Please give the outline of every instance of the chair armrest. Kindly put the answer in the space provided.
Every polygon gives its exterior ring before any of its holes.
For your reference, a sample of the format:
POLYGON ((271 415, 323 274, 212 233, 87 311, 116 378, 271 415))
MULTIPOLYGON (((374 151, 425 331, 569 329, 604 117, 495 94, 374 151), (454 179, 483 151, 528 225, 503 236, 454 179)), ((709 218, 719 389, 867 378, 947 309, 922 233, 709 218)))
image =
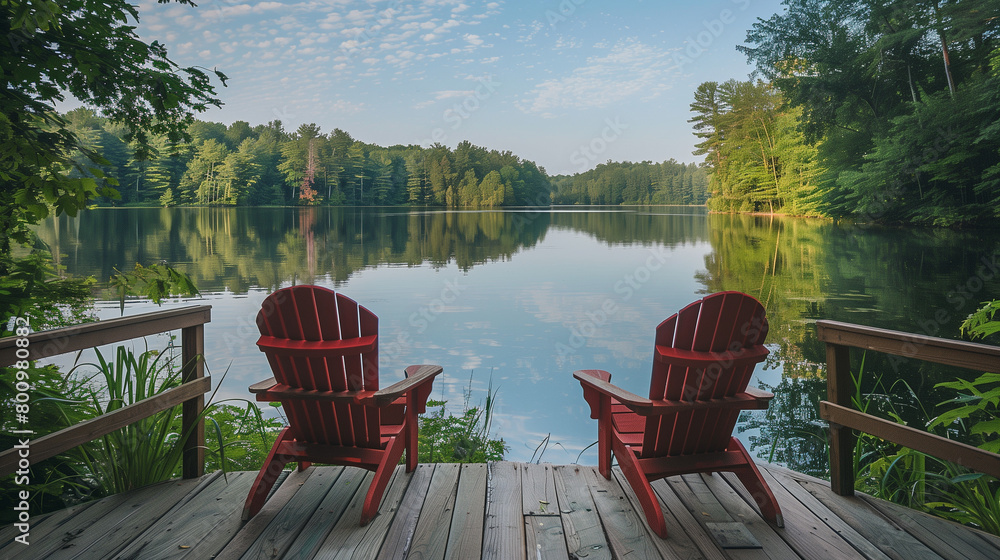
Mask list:
POLYGON ((744 392, 758 400, 764 401, 768 401, 775 396, 771 393, 757 388, 751 387, 747 387, 744 392))
POLYGON ((314 341, 294 340, 269 336, 262 336, 257 340, 257 345, 261 351, 279 355, 285 355, 297 357, 325 357, 355 355, 375 350, 377 343, 377 334, 361 337, 341 340, 323 341, 314 341))
POLYGON ((651 400, 634 394, 610 383, 610 373, 603 370, 578 370, 572 375, 581 382, 585 392, 585 397, 588 389, 594 390, 601 394, 614 399, 640 415, 648 415, 655 403, 651 400))
MULTIPOLYGON (((406 368, 406 378, 386 388, 374 391, 359 392, 354 400, 360 404, 382 407, 392 404, 397 398, 433 380, 433 378, 443 371, 443 367, 436 365, 415 365, 406 368)), ((421 403, 417 406, 422 408, 421 403)))
POLYGON ((257 393, 266 392, 277 384, 277 380, 273 377, 268 379, 254 384, 249 387, 249 392, 253 393, 257 393))
POLYGON ((758 345, 734 351, 716 352, 684 350, 658 345, 655 348, 655 360, 662 363, 698 369, 704 369, 716 363, 727 369, 759 363, 767 357, 769 351, 764 345, 758 345))

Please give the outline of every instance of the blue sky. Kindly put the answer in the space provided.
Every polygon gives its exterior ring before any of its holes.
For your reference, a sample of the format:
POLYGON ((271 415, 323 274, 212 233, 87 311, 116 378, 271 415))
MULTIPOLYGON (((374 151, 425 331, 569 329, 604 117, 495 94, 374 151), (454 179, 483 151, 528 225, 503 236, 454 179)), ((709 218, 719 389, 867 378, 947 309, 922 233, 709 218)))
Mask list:
POLYGON ((700 161, 692 152, 695 140, 688 122, 694 88, 704 80, 746 79, 750 67, 735 49, 754 20, 780 11, 779 0, 719 0, 704 2, 609 0, 476 1, 472 0, 307 0, 303 1, 201 0, 198 7, 139 0, 140 37, 163 42, 176 63, 217 68, 230 77, 228 87, 218 89, 225 106, 202 114, 199 118, 227 123, 244 119, 254 125, 280 118, 288 131, 313 121, 326 133, 340 127, 357 139, 379 145, 440 143, 452 147, 464 139, 488 148, 509 150, 544 167, 551 174, 581 172, 607 160, 700 161))

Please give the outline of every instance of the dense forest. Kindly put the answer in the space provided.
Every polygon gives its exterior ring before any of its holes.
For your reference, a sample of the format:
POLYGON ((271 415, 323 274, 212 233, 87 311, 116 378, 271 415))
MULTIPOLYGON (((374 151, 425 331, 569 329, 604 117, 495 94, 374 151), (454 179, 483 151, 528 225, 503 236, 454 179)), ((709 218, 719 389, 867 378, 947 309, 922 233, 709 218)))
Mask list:
POLYGON ((988 222, 1000 214, 1000 4, 994 0, 906 0, 885 2, 841 0, 785 0, 786 11, 755 23, 747 34, 747 44, 739 48, 756 67, 759 80, 701 83, 694 96, 692 121, 710 179, 710 208, 726 211, 772 211, 793 214, 820 214, 869 221, 947 226, 988 222))
POLYGON ((463 141, 453 150, 438 144, 426 149, 414 145, 383 147, 358 141, 340 128, 326 135, 314 124, 303 124, 294 132, 285 131, 280 120, 252 127, 245 120, 227 124, 195 120, 187 128, 191 141, 171 144, 164 138, 152 138, 152 144, 157 153, 145 158, 137 156, 128 144, 125 128, 114 124, 87 109, 75 109, 65 116, 72 131, 81 139, 84 148, 104 155, 101 172, 118 180, 121 199, 114 203, 223 205, 284 205, 288 204, 381 205, 405 204, 476 207, 549 205, 550 183, 543 169, 506 151, 488 150, 463 141))
POLYGON ((570 176, 562 175, 552 177, 553 192, 552 197, 555 204, 668 204, 697 205, 706 204, 708 180, 704 170, 693 164, 683 164, 671 159, 658 164, 646 161, 638 163, 624 162, 610 162, 598 165, 595 169, 570 176))
POLYGON ((114 124, 83 107, 64 115, 71 129, 82 140, 83 148, 76 156, 82 165, 87 151, 100 153, 105 159, 101 172, 119 181, 120 200, 103 199, 104 203, 172 206, 186 204, 217 206, 308 205, 388 205, 405 204, 457 207, 546 206, 552 202, 559 204, 705 204, 708 182, 704 171, 695 165, 674 162, 608 163, 579 175, 549 177, 544 169, 507 151, 488 150, 464 140, 453 150, 439 144, 426 149, 415 145, 383 147, 358 141, 340 128, 324 135, 316 124, 305 124, 289 134, 279 120, 252 127, 246 120, 226 124, 196 120, 187 128, 191 141, 171 144, 164 138, 153 138, 154 155, 139 158, 129 146, 125 128, 114 124))

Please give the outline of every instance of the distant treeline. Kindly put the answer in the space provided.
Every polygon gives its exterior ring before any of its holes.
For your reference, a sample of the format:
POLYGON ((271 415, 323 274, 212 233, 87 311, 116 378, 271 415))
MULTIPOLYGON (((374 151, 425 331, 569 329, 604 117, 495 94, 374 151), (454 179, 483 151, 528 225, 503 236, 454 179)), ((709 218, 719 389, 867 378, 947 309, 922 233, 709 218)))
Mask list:
MULTIPOLYGON (((119 200, 99 199, 105 203, 173 206, 187 204, 217 206, 313 205, 426 205, 446 207, 471 207, 534 206, 560 203, 613 204, 704 204, 708 179, 696 166, 675 163, 604 163, 596 169, 573 177, 557 177, 555 185, 542 167, 506 151, 489 150, 464 140, 453 149, 439 145, 426 148, 414 145, 383 147, 358 141, 339 128, 325 134, 314 124, 304 124, 294 132, 285 131, 280 120, 257 126, 239 120, 230 125, 196 120, 189 125, 190 142, 169 146, 165 139, 153 139, 157 157, 138 159, 127 142, 124 128, 81 107, 66 114, 70 127, 83 141, 83 149, 100 153, 106 161, 100 171, 118 181, 119 200)), ((83 166, 86 162, 82 153, 76 158, 83 166)))
POLYGON ((415 145, 383 147, 358 141, 340 128, 326 135, 314 124, 304 124, 294 132, 285 131, 280 120, 252 127, 243 120, 230 125, 194 120, 187 129, 192 141, 171 147, 165 140, 153 140, 159 156, 140 161, 125 140, 125 130, 87 109, 77 109, 65 115, 72 129, 85 141, 84 148, 98 152, 107 160, 101 171, 119 181, 120 203, 223 205, 274 205, 317 204, 346 205, 391 205, 402 204, 477 207, 550 204, 550 183, 544 169, 507 151, 488 150, 465 141, 452 150, 439 144, 426 149, 415 145))
POLYGON ((658 164, 647 161, 637 163, 625 162, 610 162, 598 165, 595 169, 570 176, 562 175, 552 177, 553 192, 552 197, 554 204, 594 204, 598 205, 639 204, 671 204, 700 205, 706 203, 708 182, 705 171, 694 164, 683 164, 671 159, 658 164))
POLYGON ((710 208, 725 211, 766 211, 848 217, 864 221, 936 225, 991 224, 1000 214, 1000 2, 993 0, 922 1, 786 0, 783 12, 754 24, 747 34, 747 46, 739 47, 766 81, 702 83, 695 92, 692 119, 710 177, 710 208))

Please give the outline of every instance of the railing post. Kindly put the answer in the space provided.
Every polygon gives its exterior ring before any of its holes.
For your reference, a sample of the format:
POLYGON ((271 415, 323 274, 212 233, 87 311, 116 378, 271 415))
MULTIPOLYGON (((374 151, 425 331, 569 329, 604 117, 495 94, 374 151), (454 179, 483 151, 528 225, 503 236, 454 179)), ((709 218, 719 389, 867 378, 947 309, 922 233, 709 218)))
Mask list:
MULTIPOLYGON (((204 406, 204 395, 200 394, 182 404, 182 434, 189 434, 183 445, 182 475, 184 479, 201 477, 204 473, 204 450, 205 446, 204 421, 201 417, 204 406)), ((201 324, 181 329, 182 363, 182 384, 204 377, 204 326, 201 324)))
MULTIPOLYGON (((830 448, 831 488, 837 495, 850 496, 854 494, 854 436, 853 429, 830 422, 829 426, 830 448)), ((850 368, 850 358, 849 347, 827 343, 828 401, 850 408, 853 383, 850 368)))

